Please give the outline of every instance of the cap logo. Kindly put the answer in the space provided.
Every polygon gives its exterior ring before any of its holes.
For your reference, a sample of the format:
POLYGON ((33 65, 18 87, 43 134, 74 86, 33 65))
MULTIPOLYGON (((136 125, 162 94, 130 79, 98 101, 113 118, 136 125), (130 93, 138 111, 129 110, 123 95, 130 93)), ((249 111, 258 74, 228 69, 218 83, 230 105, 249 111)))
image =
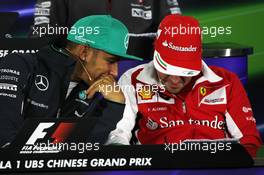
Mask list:
POLYGON ((168 44, 166 40, 161 44, 165 47, 168 47, 168 44))
POLYGON ((184 71, 183 74, 187 75, 191 76, 189 75, 193 75, 197 72, 193 71, 184 71))
POLYGON ((88 39, 86 39, 80 36, 75 36, 75 39, 83 43, 87 43, 88 42, 94 44, 95 44, 95 42, 88 39))
POLYGON ((197 47, 193 47, 191 44, 189 47, 176 46, 171 42, 168 43, 166 40, 162 43, 163 46, 168 48, 171 49, 176 50, 174 51, 185 52, 195 52, 197 51, 197 47))

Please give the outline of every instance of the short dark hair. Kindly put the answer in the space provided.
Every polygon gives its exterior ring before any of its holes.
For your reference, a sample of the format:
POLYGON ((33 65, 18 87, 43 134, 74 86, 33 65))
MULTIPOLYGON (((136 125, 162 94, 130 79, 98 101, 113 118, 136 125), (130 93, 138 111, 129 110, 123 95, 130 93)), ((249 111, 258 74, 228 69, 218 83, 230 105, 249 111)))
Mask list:
POLYGON ((71 50, 76 48, 79 44, 76 43, 68 40, 66 45, 66 49, 67 48, 71 50))

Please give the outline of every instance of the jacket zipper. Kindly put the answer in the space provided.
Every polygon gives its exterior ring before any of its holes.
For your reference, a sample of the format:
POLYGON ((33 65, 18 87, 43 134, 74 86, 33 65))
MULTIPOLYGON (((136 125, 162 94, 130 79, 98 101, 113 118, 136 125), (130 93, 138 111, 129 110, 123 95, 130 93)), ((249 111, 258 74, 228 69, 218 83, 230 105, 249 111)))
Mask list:
POLYGON ((179 96, 177 96, 179 100, 180 99, 182 102, 182 111, 185 115, 187 112, 187 106, 185 100, 186 99, 184 99, 179 96))
POLYGON ((182 107, 183 113, 187 114, 186 113, 187 111, 186 107, 186 104, 184 100, 182 103, 182 107))

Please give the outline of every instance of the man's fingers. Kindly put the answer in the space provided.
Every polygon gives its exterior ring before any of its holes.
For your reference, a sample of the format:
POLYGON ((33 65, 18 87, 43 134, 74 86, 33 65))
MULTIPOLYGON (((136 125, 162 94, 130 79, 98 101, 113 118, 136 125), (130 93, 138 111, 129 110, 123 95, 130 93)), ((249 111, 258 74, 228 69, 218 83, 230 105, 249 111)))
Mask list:
POLYGON ((116 79, 111 75, 105 75, 100 78, 107 80, 111 82, 116 82, 116 79))
POLYGON ((113 76, 109 75, 106 75, 102 76, 90 86, 86 92, 86 93, 88 97, 88 98, 92 98, 95 93, 98 92, 102 93, 104 96, 108 93, 112 91, 113 91, 115 84, 116 86, 116 81, 113 76))
POLYGON ((96 92, 98 92, 102 93, 103 89, 102 91, 102 84, 98 83, 92 87, 89 88, 86 92, 88 99, 92 98, 96 92))
POLYGON ((88 97, 88 98, 92 98, 95 93, 98 92, 102 91, 104 89, 102 89, 104 85, 103 80, 101 79, 99 80, 98 80, 91 85, 88 89, 87 91, 86 89, 86 93, 88 97))

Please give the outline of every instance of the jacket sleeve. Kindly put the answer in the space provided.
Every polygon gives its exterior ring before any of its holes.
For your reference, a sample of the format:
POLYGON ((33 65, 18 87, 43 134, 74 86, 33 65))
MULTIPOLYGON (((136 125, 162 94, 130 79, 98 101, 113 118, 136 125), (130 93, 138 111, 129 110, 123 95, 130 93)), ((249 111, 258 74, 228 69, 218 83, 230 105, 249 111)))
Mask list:
POLYGON ((0 147, 5 144, 12 141, 15 137, 18 131, 23 124, 23 109, 25 94, 25 90, 27 85, 29 74, 28 70, 29 70, 27 65, 23 59, 23 58, 16 54, 12 54, 5 57, 0 60, 0 147))
POLYGON ((100 114, 96 114, 88 116, 84 116, 88 119, 92 118, 96 121, 94 125, 91 129, 91 131, 87 136, 87 141, 90 142, 104 144, 106 141, 110 132, 115 129, 117 123, 122 117, 124 110, 124 104, 121 104, 110 101, 103 99, 99 108, 101 108, 100 110, 100 114))
MULTIPOLYGON (((31 35, 34 36, 40 37, 45 36, 48 34, 48 27, 53 27, 66 26, 67 24, 68 11, 66 10, 68 9, 66 0, 37 0, 35 7, 34 19, 34 23, 31 35)), ((50 32, 55 31, 55 29, 50 30, 50 32)), ((54 33, 50 33, 51 36, 54 33)))
POLYGON ((225 114, 226 119, 226 123, 228 131, 233 138, 239 139, 240 142, 247 150, 252 156, 255 156, 258 148, 262 143, 259 133, 256 127, 256 121, 254 117, 250 102, 244 89, 242 84, 239 79, 236 75, 232 73, 231 75, 231 79, 232 83, 230 89, 229 94, 227 94, 227 110, 225 114))
POLYGON ((131 77, 127 72, 120 77, 119 82, 118 82, 124 94, 126 100, 125 103, 125 107, 122 119, 117 123, 116 128, 116 129, 111 132, 106 143, 107 144, 125 145, 129 145, 132 135, 132 131, 135 125, 138 109, 136 101, 135 92, 136 94, 135 88, 132 86, 131 81, 131 77))

